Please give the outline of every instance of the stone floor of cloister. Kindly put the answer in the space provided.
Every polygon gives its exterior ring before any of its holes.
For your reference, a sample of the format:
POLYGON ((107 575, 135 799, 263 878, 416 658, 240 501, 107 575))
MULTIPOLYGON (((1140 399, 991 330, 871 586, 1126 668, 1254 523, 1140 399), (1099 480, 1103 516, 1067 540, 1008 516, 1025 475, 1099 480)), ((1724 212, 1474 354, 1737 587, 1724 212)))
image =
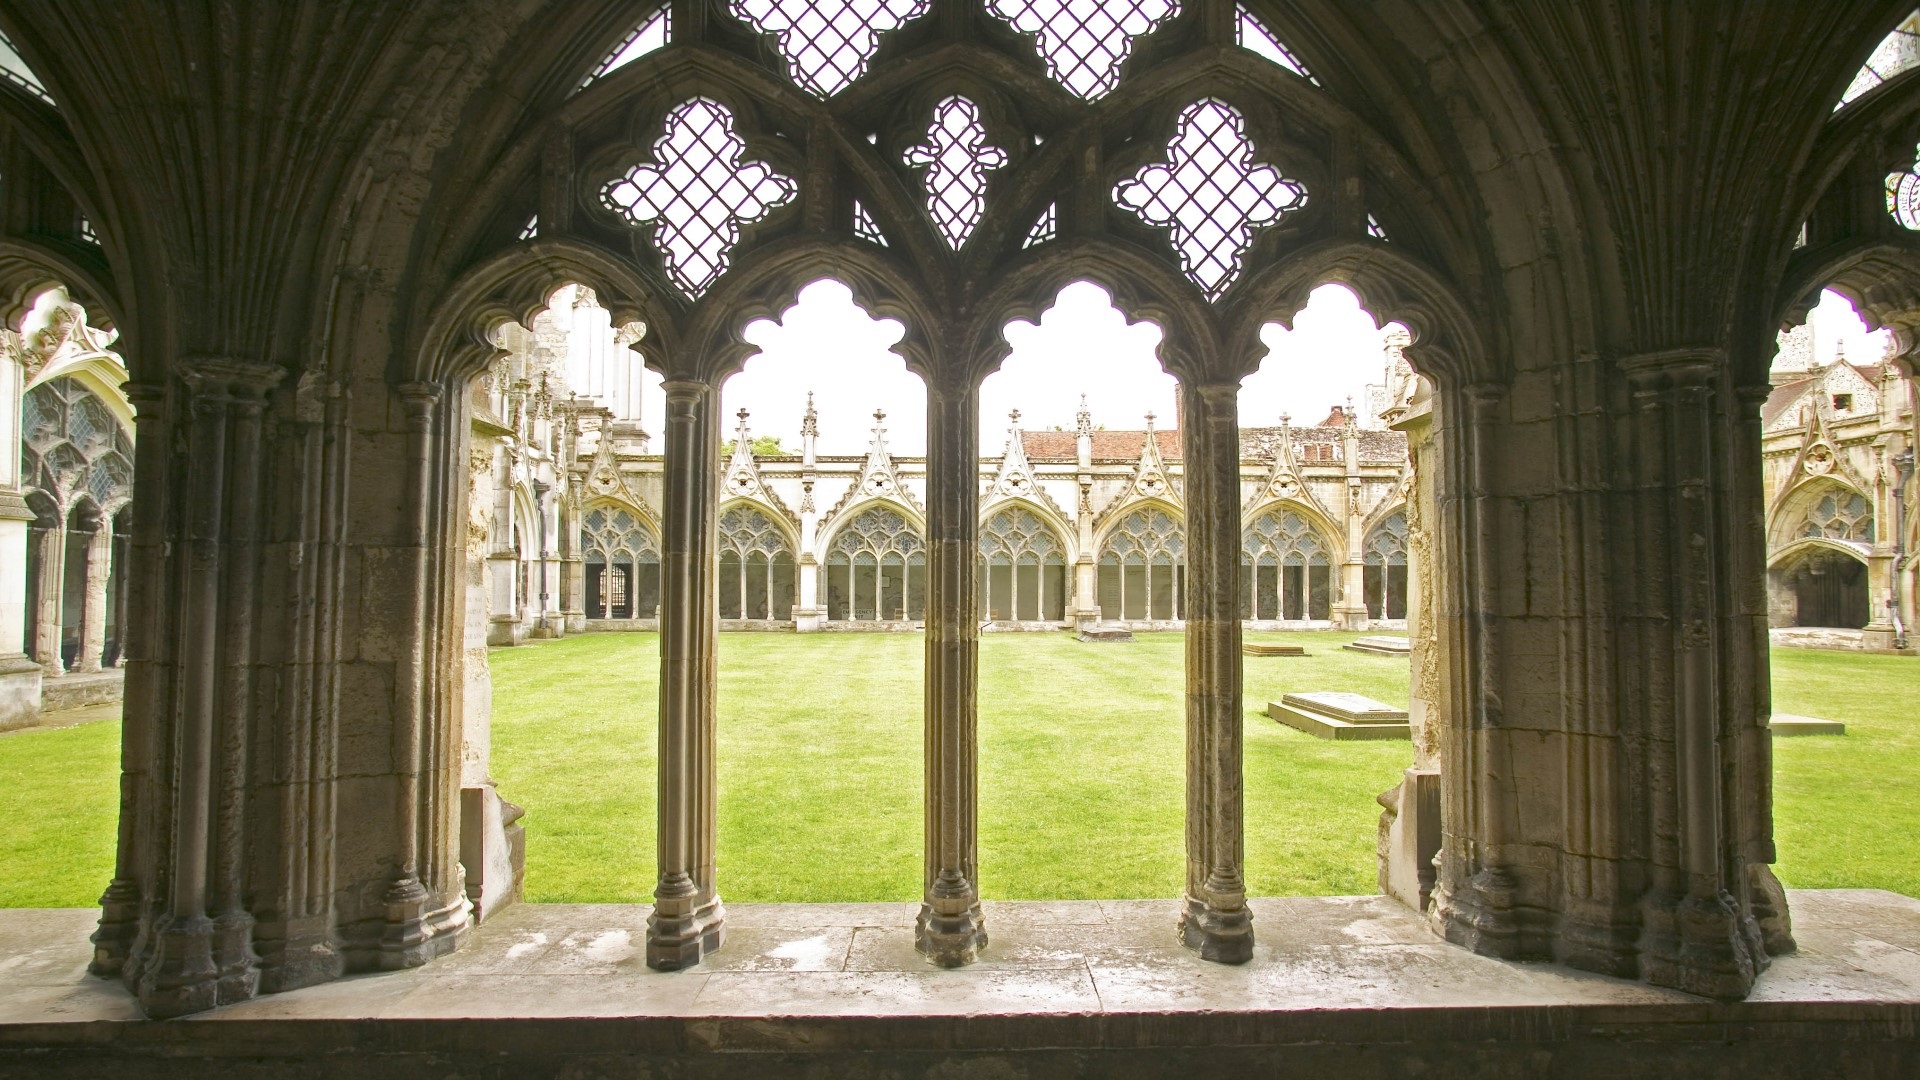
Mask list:
MULTIPOLYGON (((1791 891, 1798 954, 1777 959, 1748 1001, 1730 1005, 1553 965, 1494 961, 1439 942, 1413 913, 1382 897, 1254 899, 1258 947, 1254 961, 1238 968, 1205 963, 1174 943, 1170 900, 987 903, 991 944, 981 961, 963 970, 934 970, 913 951, 914 904, 745 904, 729 907, 727 945, 695 970, 660 974, 643 965, 644 905, 516 905, 482 926, 461 951, 417 970, 364 975, 215 1010, 186 1021, 144 1022, 121 984, 86 976, 91 909, 0 910, 0 1074, 8 1061, 147 1061, 159 1075, 200 1053, 241 1071, 278 1061, 354 1054, 356 1075, 386 1075, 379 1063, 480 1055, 483 1063, 458 1075, 479 1077, 525 1053, 629 1061, 657 1055, 761 1053, 760 1064, 843 1055, 1003 1053, 1079 1054, 1080 1070, 1031 1069, 1003 1075, 1085 1075, 1085 1054, 1145 1054, 1199 1047, 1253 1067, 1267 1051, 1333 1066, 1338 1048, 1370 1047, 1368 1061, 1409 1063, 1380 1047, 1479 1046, 1496 1055, 1530 1046, 1536 1065, 1699 1059, 1708 1076, 1779 1041, 1817 1064, 1828 1045, 1905 1061, 1920 1055, 1920 900, 1878 890, 1791 891), (58 1059, 13 1057, 29 1049, 60 1048, 58 1059)), ((1882 1075, 1868 1058, 1843 1075, 1882 1075)), ((903 1075, 850 1068, 831 1075, 903 1075)))

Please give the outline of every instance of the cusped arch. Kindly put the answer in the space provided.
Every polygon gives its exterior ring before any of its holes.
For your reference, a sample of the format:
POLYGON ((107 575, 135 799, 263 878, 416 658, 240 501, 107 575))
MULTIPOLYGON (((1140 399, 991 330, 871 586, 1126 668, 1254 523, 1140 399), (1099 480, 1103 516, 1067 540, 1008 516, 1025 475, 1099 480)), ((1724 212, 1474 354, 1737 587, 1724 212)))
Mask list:
POLYGON ((1864 565, 1868 562, 1866 554, 1853 545, 1821 537, 1803 537, 1784 545, 1769 553, 1767 564, 1770 569, 1786 568, 1794 566, 1811 555, 1822 552, 1829 552, 1841 554, 1864 565))
POLYGON ((1914 365, 1914 352, 1920 345, 1920 233, 1909 239, 1889 236, 1866 240, 1850 240, 1796 253, 1775 305, 1773 327, 1802 324, 1824 290, 1831 289, 1848 300, 1870 330, 1888 328, 1896 338, 1896 360, 1910 376, 1920 372, 1914 365))
POLYGON ((728 514, 737 511, 749 511, 765 520, 786 546, 787 551, 797 557, 801 549, 799 532, 787 515, 768 502, 752 497, 732 497, 721 501, 716 512, 716 519, 722 522, 721 546, 727 545, 725 524, 728 514))
POLYGON ((1031 498, 1020 496, 993 496, 981 505, 979 516, 983 533, 988 522, 1003 512, 1019 510, 1033 514, 1052 536, 1063 552, 1072 552, 1077 531, 1075 524, 1067 519, 1058 509, 1031 498))
POLYGON ((647 325, 646 337, 632 346, 658 371, 681 354, 676 305, 633 270, 628 260, 596 246, 568 238, 536 238, 521 242, 473 266, 454 283, 429 318, 400 380, 438 383, 477 376, 499 352, 492 335, 506 321, 526 326, 545 308, 555 291, 569 283, 591 287, 600 305, 610 311, 615 327, 637 321, 647 325))
POLYGON ((1183 541, 1187 527, 1186 512, 1176 504, 1168 500, 1155 497, 1140 497, 1127 502, 1124 506, 1116 507, 1101 524, 1094 538, 1093 551, 1096 558, 1103 556, 1111 545, 1115 537, 1121 534, 1129 518, 1137 512, 1160 513, 1171 519, 1183 541))
POLYGON ((1219 350, 1212 309, 1198 290, 1170 265, 1131 246, 1096 238, 1066 238, 1026 251, 1019 260, 995 276, 993 285, 976 306, 977 313, 964 339, 974 344, 970 352, 978 366, 968 373, 976 384, 998 369, 1012 350, 1003 333, 1014 320, 1037 323, 1067 286, 1084 280, 1104 289, 1131 326, 1150 321, 1163 332, 1156 356, 1164 370, 1184 380, 1206 377, 1200 365, 1219 350))
POLYGON ((1309 501, 1295 497, 1281 496, 1269 496, 1242 514, 1242 530, 1243 536, 1258 522, 1267 517, 1291 513, 1299 515, 1328 547, 1329 552, 1345 558, 1345 525, 1335 521, 1326 511, 1309 501))
POLYGON ((908 369, 926 380, 936 374, 940 351, 936 344, 942 324, 939 305, 928 295, 919 279, 896 260, 867 245, 815 239, 798 239, 755 251, 751 259, 723 276, 692 311, 685 335, 693 353, 704 358, 704 368, 691 374, 717 384, 739 371, 761 349, 744 338, 746 327, 759 319, 778 321, 797 304, 800 291, 821 280, 835 280, 848 288, 856 304, 872 318, 900 321, 904 337, 890 350, 903 358, 908 369))
POLYGON ((1308 303, 1314 290, 1328 283, 1339 284, 1353 292, 1364 310, 1381 325, 1396 321, 1406 327, 1411 338, 1404 355, 1420 375, 1460 387, 1502 378, 1470 308, 1460 293, 1436 271, 1395 244, 1359 240, 1337 240, 1306 246, 1254 272, 1229 298, 1224 316, 1227 353, 1245 367, 1239 374, 1250 375, 1266 350, 1259 335, 1266 323, 1277 322, 1287 326, 1308 303))
POLYGON ((847 529, 856 523, 864 513, 877 509, 882 509, 893 513, 903 520, 924 546, 928 535, 927 524, 921 513, 906 501, 886 496, 866 496, 842 509, 830 522, 824 523, 819 533, 819 547, 822 554, 833 551, 847 529))

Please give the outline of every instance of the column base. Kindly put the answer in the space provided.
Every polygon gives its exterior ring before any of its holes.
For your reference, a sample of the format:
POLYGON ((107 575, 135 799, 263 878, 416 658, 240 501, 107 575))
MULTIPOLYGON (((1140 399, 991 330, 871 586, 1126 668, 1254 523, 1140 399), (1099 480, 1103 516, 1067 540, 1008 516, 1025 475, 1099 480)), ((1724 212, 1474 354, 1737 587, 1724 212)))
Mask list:
POLYGON ((1506 959, 1518 959, 1521 951, 1519 921, 1513 905, 1517 886, 1510 875, 1501 869, 1489 868, 1480 871, 1458 888, 1438 885, 1433 894, 1430 916, 1436 930, 1445 940, 1482 955, 1506 959))
POLYGON ((1771 956, 1787 955, 1797 951, 1797 944, 1792 933, 1792 922, 1783 887, 1767 863, 1750 863, 1748 867, 1749 903, 1753 917, 1759 928, 1765 950, 1771 956))
POLYGON ((379 970, 399 970, 419 966, 456 949, 471 925, 469 906, 462 887, 453 903, 429 911, 431 897, 419 883, 408 877, 395 882, 384 898, 387 915, 376 963, 379 970))
POLYGON ((251 999, 257 995, 260 981, 259 960, 252 947, 253 916, 244 911, 230 911, 213 919, 212 952, 216 968, 217 999, 219 1004, 224 1005, 251 999))
POLYGON ((1634 979, 1639 975, 1638 941, 1642 931, 1638 909, 1589 897, 1565 899, 1555 940, 1554 959, 1567 966, 1620 978, 1634 979))
POLYGON ((1254 940, 1251 913, 1244 905, 1236 910, 1221 911, 1210 907, 1205 900, 1189 895, 1186 899, 1179 926, 1181 941, 1184 946, 1198 953, 1202 959, 1225 964, 1241 964, 1252 960, 1254 940))
POLYGON ((980 905, 975 899, 958 912, 942 912, 938 901, 926 900, 916 921, 915 949, 932 963, 943 968, 956 968, 972 964, 989 942, 980 905))
POLYGON ((331 933, 331 921, 324 913, 283 920, 266 920, 255 925, 254 942, 260 958, 260 991, 266 993, 277 993, 331 981, 340 977, 345 968, 344 959, 331 933))
POLYGON ((662 971, 684 970, 698 965, 704 957, 723 947, 725 936, 725 911, 720 899, 715 895, 689 913, 681 915, 661 914, 658 909, 648 918, 646 960, 649 967, 662 971))
POLYGON ((525 811, 501 797, 491 782, 461 789, 461 860, 466 872, 466 896, 472 905, 475 924, 522 899, 525 873, 525 829, 519 822, 525 811))
POLYGON ((115 877, 99 900, 102 913, 97 928, 90 939, 94 945, 94 956, 88 967, 89 973, 101 977, 111 977, 122 973, 129 958, 139 931, 140 902, 138 886, 130 880, 115 877))
POLYGON ((28 727, 38 723, 41 715, 43 667, 23 654, 0 656, 0 731, 28 727))
POLYGON ((152 935, 150 949, 133 984, 135 994, 149 1018, 164 1019, 205 1011, 219 1004, 219 986, 212 948, 214 929, 212 920, 198 915, 182 920, 166 917, 152 935))
POLYGON ((1742 1000, 1750 993, 1759 972, 1766 968, 1769 959, 1760 947, 1760 929, 1743 916, 1732 896, 1724 892, 1709 898, 1688 897, 1675 902, 1660 898, 1649 902, 1644 918, 1646 930, 1642 937, 1640 975, 1650 983, 1724 1001, 1742 1000))

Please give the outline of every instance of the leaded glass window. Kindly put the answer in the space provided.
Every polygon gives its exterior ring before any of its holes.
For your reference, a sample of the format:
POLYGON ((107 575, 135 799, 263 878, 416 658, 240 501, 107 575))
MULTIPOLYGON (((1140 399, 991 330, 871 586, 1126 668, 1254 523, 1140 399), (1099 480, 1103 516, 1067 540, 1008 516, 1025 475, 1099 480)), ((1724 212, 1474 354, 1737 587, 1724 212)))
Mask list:
POLYGON ((984 572, 981 577, 982 609, 990 621, 1060 621, 1065 619, 1066 549, 1054 531, 1037 514, 1023 507, 1008 507, 992 515, 981 527, 979 546, 984 572))
POLYGON ((586 616, 601 619, 644 619, 654 617, 659 603, 660 554, 657 542, 650 529, 630 510, 612 504, 591 509, 582 520, 580 547, 586 571, 586 616))
POLYGON ((1167 228, 1185 273, 1216 301, 1237 279, 1256 230, 1277 223, 1285 213, 1304 205, 1307 195, 1304 187, 1268 165, 1254 163, 1254 149, 1239 111, 1218 100, 1206 99, 1189 106, 1180 116, 1164 163, 1150 164, 1114 188, 1114 201, 1149 225, 1167 228))
POLYGON ((904 157, 907 165, 925 169, 924 181, 928 210, 940 232, 956 250, 962 247, 985 213, 987 174, 1008 164, 1006 152, 990 143, 977 105, 963 97, 951 96, 938 103, 926 142, 908 149, 904 157))
POLYGON ((1886 179, 1886 199, 1888 212, 1903 227, 1909 230, 1920 231, 1920 147, 1916 147, 1916 166, 1908 171, 1890 174, 1886 179))
POLYGON ((1331 545, 1301 514, 1290 510, 1276 509, 1264 512, 1243 530, 1241 606, 1243 618, 1258 620, 1330 620, 1333 591, 1331 545))
POLYGON ((669 40, 671 25, 669 8, 661 7, 630 32, 599 65, 581 81, 579 88, 583 89, 613 71, 644 55, 664 47, 669 40))
POLYGON ((1394 620, 1407 618, 1408 523, 1404 512, 1396 512, 1379 523, 1369 534, 1363 546, 1365 598, 1370 618, 1394 620))
POLYGON ((25 62, 10 39, 0 32, 0 76, 51 106, 58 106, 40 79, 25 62))
POLYGON ((901 514, 889 507, 874 506, 860 512, 837 533, 829 547, 826 560, 828 621, 895 621, 918 620, 924 617, 926 549, 923 537, 901 514))
POLYGON ((1170 621, 1184 618, 1185 562, 1184 524, 1161 509, 1149 507, 1128 512, 1110 531, 1103 544, 1097 570, 1100 610, 1103 619, 1131 621, 1170 621))
POLYGON ((1241 6, 1237 9, 1236 24, 1236 40, 1239 45, 1318 86, 1319 82, 1298 59, 1263 23, 1241 6))
POLYGON ((853 230, 856 236, 880 247, 888 246, 883 232, 874 218, 863 204, 857 201, 853 205, 853 230))
POLYGON ((765 511, 750 505, 735 505, 721 514, 719 525, 719 614, 722 619, 783 620, 790 618, 795 598, 795 558, 786 534, 765 511))
POLYGON ((988 9, 1023 33, 1031 34, 1051 76, 1078 97, 1089 101, 1109 93, 1118 85, 1123 65, 1132 52, 1134 38, 1151 32, 1179 12, 1179 5, 1171 0, 990 0, 988 9))
POLYGON ((1872 544, 1874 536, 1874 529, 1871 506, 1861 494, 1837 489, 1826 492, 1809 507, 1800 530, 1800 536, 1872 544))
POLYGON ((1049 204, 1028 234, 1023 246, 1029 249, 1055 239, 1057 235, 1057 204, 1049 204))
POLYGON ((832 97, 865 73, 867 62, 878 49, 880 36, 926 13, 930 0, 732 0, 730 8, 734 15, 775 39, 777 49, 788 62, 790 78, 798 85, 821 98, 832 97))
POLYGON ((732 249, 740 242, 743 225, 761 219, 798 196, 796 182, 760 162, 744 162, 745 143, 734 131, 734 116, 723 104, 697 97, 673 109, 666 118, 663 135, 652 146, 653 163, 641 162, 602 191, 605 204, 637 228, 652 225, 651 239, 675 285, 692 298, 701 295, 729 268, 732 249))

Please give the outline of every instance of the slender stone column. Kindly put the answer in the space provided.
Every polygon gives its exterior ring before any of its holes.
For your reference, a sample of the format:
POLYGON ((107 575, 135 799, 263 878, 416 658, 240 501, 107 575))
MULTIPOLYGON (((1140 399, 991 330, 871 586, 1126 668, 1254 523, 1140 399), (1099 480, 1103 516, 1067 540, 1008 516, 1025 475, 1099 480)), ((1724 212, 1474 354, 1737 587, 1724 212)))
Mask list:
POLYGON ((977 700, 979 597, 976 576, 978 527, 977 388, 967 373, 959 372, 929 382, 927 490, 929 559, 927 568, 926 649, 924 676, 925 826, 924 899, 916 930, 916 949, 940 966, 955 967, 972 962, 988 941, 979 902, 977 867, 977 700))
POLYGON ((1182 383, 1185 494, 1188 514, 1188 562, 1186 608, 1187 768, 1187 883, 1180 934, 1185 945, 1209 960, 1239 964, 1251 959, 1254 938, 1243 878, 1243 746, 1241 626, 1238 616, 1241 539, 1237 405, 1238 386, 1236 382, 1182 383))
POLYGON ((103 513, 96 529, 91 535, 87 550, 80 650, 76 658, 75 671, 83 673, 100 672, 105 643, 105 627, 108 605, 108 584, 112 553, 112 526, 110 518, 103 513))
POLYGON ((62 610, 64 594, 67 535, 65 512, 61 512, 59 524, 42 532, 38 563, 39 577, 34 642, 36 657, 47 676, 60 676, 67 672, 62 653, 62 610))
POLYGON ((647 964, 671 971, 692 966, 724 943, 724 912, 714 881, 714 766, 717 611, 718 391, 703 381, 675 379, 666 382, 666 433, 660 611, 661 672, 659 708, 657 878, 654 910, 648 921, 647 964))

